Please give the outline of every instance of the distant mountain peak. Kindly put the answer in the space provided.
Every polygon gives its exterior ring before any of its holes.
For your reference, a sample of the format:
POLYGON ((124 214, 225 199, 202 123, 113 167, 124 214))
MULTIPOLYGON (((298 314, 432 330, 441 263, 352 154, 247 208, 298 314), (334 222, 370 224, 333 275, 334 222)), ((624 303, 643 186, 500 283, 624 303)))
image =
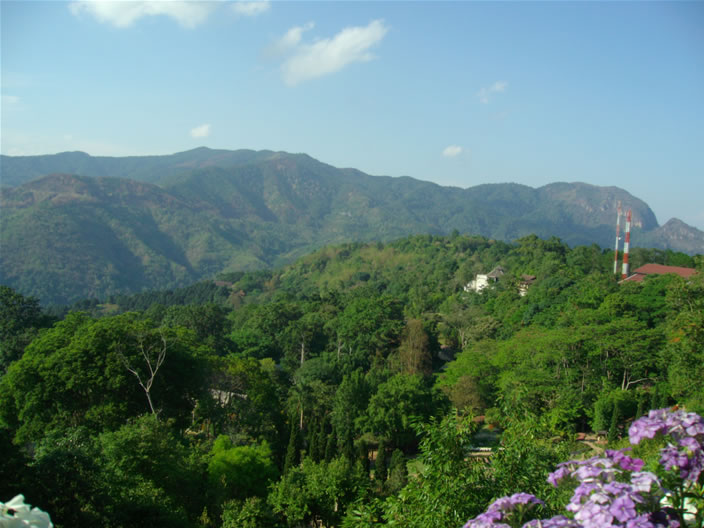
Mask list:
POLYGON ((694 229, 697 229, 690 226, 681 220, 675 217, 674 217, 670 219, 661 227, 665 228, 666 226, 673 227, 690 227, 694 229))

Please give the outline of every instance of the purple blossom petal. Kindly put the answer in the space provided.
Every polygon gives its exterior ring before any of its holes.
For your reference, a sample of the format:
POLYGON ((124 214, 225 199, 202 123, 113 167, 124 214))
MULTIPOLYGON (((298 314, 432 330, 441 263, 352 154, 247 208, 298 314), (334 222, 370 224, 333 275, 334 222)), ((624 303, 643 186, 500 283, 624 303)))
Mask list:
POLYGON ((636 518, 637 516, 635 508, 635 503, 627 496, 618 496, 612 503, 609 509, 610 513, 621 522, 624 522, 636 518))

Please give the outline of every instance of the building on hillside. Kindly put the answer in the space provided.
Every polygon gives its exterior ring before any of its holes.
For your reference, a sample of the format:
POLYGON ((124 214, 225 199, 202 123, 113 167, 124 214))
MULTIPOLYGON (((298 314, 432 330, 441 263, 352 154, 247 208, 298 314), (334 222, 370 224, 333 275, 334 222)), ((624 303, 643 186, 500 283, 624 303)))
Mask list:
POLYGON ((464 291, 468 292, 472 291, 479 292, 491 284, 497 282, 505 273, 504 269, 500 266, 496 266, 489 274, 477 274, 474 280, 471 281, 464 286, 464 291))
POLYGON ((634 270, 633 273, 626 278, 620 281, 620 283, 627 282, 642 282, 646 276, 651 275, 675 274, 686 279, 697 273, 697 269, 674 266, 669 266, 651 263, 642 266, 634 270))
POLYGON ((529 287, 535 282, 537 276, 523 274, 521 277, 521 282, 519 283, 518 290, 519 295, 522 297, 526 295, 529 287))

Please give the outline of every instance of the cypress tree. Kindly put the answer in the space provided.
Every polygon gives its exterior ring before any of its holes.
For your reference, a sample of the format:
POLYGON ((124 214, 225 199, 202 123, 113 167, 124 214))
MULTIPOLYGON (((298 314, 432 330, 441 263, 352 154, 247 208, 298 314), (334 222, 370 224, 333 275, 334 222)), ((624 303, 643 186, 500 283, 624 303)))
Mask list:
POLYGON ((307 443, 308 449, 308 456, 310 456, 313 461, 318 462, 317 454, 318 450, 317 443, 317 430, 315 422, 311 420, 308 427, 308 439, 307 443))
POLYGON ((377 453, 375 465, 375 480, 380 482, 384 482, 387 478, 387 464, 386 443, 384 439, 381 439, 379 443, 377 453))
POLYGON ((618 437, 618 425, 620 416, 619 407, 619 402, 616 400, 614 400, 613 410, 612 414, 610 427, 608 433, 608 442, 611 443, 616 441, 618 437))
POLYGON ((638 393, 638 402, 635 419, 639 418, 644 415, 645 411, 645 401, 646 395, 644 392, 640 391, 638 393))
POLYGON ((332 461, 336 454, 336 441, 334 433, 330 432, 327 436, 327 442, 325 448, 325 461, 328 462, 332 461))
POLYGON ((658 392, 658 403, 656 408, 664 408, 669 406, 670 404, 670 400, 668 392, 663 388, 661 388, 658 392))
POLYGON ((370 469, 370 464, 368 448, 367 442, 363 440, 359 440, 357 447, 357 456, 358 460, 362 463, 364 468, 368 476, 370 469))
POLYGON ((290 468, 298 464, 298 432, 295 421, 293 419, 291 422, 289 440, 285 460, 283 473, 286 474, 290 468))
POLYGON ((316 447, 316 451, 314 455, 316 461, 320 461, 324 459, 326 454, 327 443, 327 415, 324 415, 320 421, 320 426, 317 432, 316 447))
POLYGON ((657 385, 656 385, 651 388, 650 395, 651 396, 650 403, 650 409, 657 409, 659 401, 658 400, 658 389, 657 385))
POLYGON ((355 459, 354 444, 353 439, 351 434, 347 434, 343 441, 342 455, 352 464, 354 463, 355 459))
POLYGON ((386 484, 387 492, 390 494, 394 494, 404 487, 407 483, 407 474, 406 460, 404 454, 399 449, 395 449, 392 454, 389 466, 388 478, 386 484))

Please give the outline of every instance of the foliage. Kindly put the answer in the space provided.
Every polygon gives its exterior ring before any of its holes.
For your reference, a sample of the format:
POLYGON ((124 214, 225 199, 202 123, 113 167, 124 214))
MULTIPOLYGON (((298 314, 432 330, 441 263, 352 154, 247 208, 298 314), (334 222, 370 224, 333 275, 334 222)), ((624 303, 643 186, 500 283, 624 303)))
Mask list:
POLYGON ((420 460, 423 466, 421 475, 410 477, 408 483, 397 496, 390 496, 384 505, 384 517, 390 526, 428 527, 426 526, 447 527, 459 526, 461 522, 480 508, 490 497, 491 489, 482 484, 488 479, 488 474, 482 462, 468 458, 476 426, 469 416, 461 417, 456 414, 450 414, 440 421, 433 420, 427 425, 418 427, 422 435, 420 460))
POLYGON ((398 374, 381 384, 376 393, 371 397, 364 420, 366 429, 371 432, 379 438, 387 439, 390 445, 404 449, 411 449, 417 443, 414 423, 425 421, 442 409, 443 397, 431 389, 422 377, 415 375, 398 374))
POLYGON ((36 497, 35 502, 42 505, 50 512, 57 527, 84 526, 128 527, 133 526, 189 526, 195 512, 202 511, 204 497, 198 493, 202 483, 199 477, 200 470, 189 461, 187 451, 165 423, 157 421, 153 414, 141 417, 113 432, 106 432, 94 438, 87 429, 80 428, 68 433, 50 434, 38 444, 29 467, 27 495, 36 497))
POLYGON ((0 376, 4 373, 12 362, 20 358, 26 346, 36 337, 39 329, 49 325, 50 319, 42 313, 38 299, 21 295, 9 287, 0 285, 0 376))
POLYGON ((353 465, 344 457, 339 457, 329 462, 313 462, 310 458, 306 458, 299 467, 291 468, 272 489, 268 499, 274 510, 283 515, 289 526, 296 526, 303 522, 314 522, 319 519, 325 525, 334 525, 338 523, 346 506, 367 489, 369 477, 358 465, 353 465))
POLYGON ((249 497, 244 500, 229 500, 224 505, 222 516, 222 523, 221 528, 273 528, 276 524, 276 519, 264 500, 259 497, 249 497))
POLYGON ((33 341, 21 359, 14 363, 0 382, 1 392, 0 419, 16 430, 15 441, 39 440, 49 431, 85 426, 94 431, 115 429, 128 418, 150 410, 152 400, 163 418, 175 418, 183 422, 189 419, 193 401, 201 389, 199 352, 193 334, 183 329, 155 328, 129 314, 96 320, 78 313, 72 314, 33 341), (145 360, 151 347, 166 347, 165 361, 153 381, 150 392, 146 394, 128 368, 132 368, 146 380, 152 366, 145 360))
MULTIPOLYGON (((503 495, 530 492, 546 500, 540 516, 556 514, 570 500, 565 490, 547 486, 545 475, 568 452, 586 453, 599 443, 571 441, 595 429, 609 431, 614 443, 645 410, 675 403, 702 406, 702 276, 685 280, 672 276, 649 277, 641 283, 619 283, 610 273, 613 254, 594 247, 570 248, 559 240, 527 236, 511 244, 456 233, 452 237, 417 235, 386 244, 354 243, 323 249, 283 269, 223 275, 225 293, 203 283, 188 291, 148 292, 110 304, 90 299, 77 303, 91 313, 68 313, 50 329, 35 301, 4 290, 29 308, 29 318, 8 313, 7 321, 26 321, 27 341, 0 381, 0 447, 6 459, 0 470, 0 490, 9 497, 24 492, 30 502, 49 512, 58 526, 251 526, 268 527, 312 525, 363 527, 379 525, 456 526, 503 495), (463 289, 470 279, 499 265, 506 271, 499 281, 479 293, 463 289), (524 297, 517 293, 522 274, 537 276, 524 297), (118 314, 133 301, 142 312, 118 314), (491 444, 491 455, 472 450, 491 444), (376 450, 376 468, 369 462, 376 450)), ((520 495, 498 504, 534 508, 532 500, 520 495)), ((653 255, 686 264, 686 258, 674 254, 653 255)))
POLYGON ((213 487, 222 486, 226 497, 242 500, 254 496, 265 497, 268 485, 278 477, 278 472, 272 458, 271 450, 267 444, 234 446, 228 436, 219 436, 214 443, 208 465, 208 474, 213 487))

